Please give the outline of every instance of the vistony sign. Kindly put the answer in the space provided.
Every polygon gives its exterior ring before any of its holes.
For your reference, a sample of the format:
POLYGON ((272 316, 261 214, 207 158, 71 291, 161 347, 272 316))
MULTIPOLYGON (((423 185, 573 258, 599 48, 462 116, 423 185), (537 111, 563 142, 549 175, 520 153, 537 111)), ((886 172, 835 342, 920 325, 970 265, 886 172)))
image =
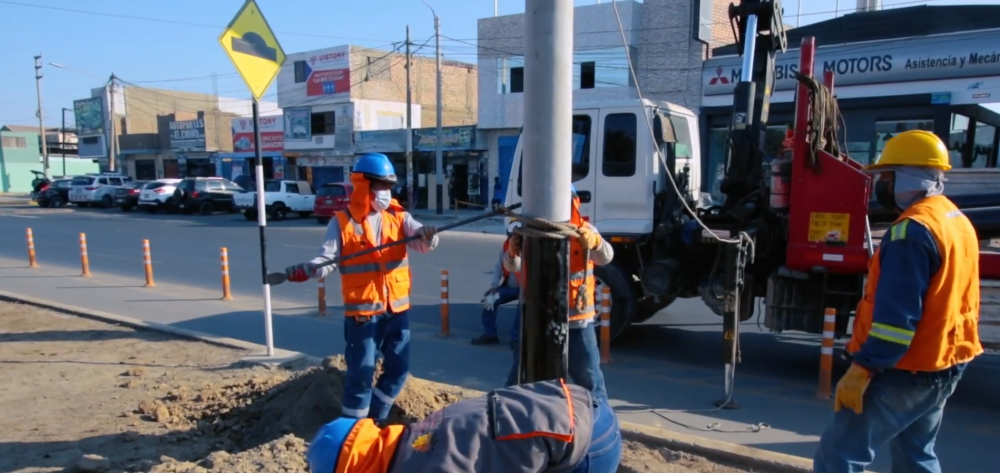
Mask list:
MULTIPOLYGON (((1000 31, 967 33, 827 47, 818 45, 815 61, 818 77, 823 72, 834 71, 836 86, 847 86, 916 81, 1000 76, 1000 31)), ((737 56, 725 56, 704 61, 703 70, 703 94, 707 96, 732 94, 742 72, 741 59, 737 56)), ((799 68, 799 51, 795 49, 776 56, 775 90, 792 90, 796 84, 795 76, 799 68)))

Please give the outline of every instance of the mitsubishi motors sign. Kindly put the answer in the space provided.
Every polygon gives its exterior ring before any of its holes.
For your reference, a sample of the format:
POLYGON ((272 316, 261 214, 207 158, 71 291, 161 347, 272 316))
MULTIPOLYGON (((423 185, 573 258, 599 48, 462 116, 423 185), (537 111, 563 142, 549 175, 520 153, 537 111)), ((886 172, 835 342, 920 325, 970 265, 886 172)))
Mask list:
MULTIPOLYGON (((281 115, 259 117, 258 124, 263 145, 260 151, 264 152, 280 152, 284 150, 284 123, 281 115)), ((254 151, 255 140, 252 117, 242 117, 232 119, 233 140, 234 152, 250 152, 254 151)))
MULTIPOLYGON (((902 82, 1000 76, 1000 31, 986 31, 896 40, 824 47, 818 44, 815 60, 816 76, 821 77, 823 72, 834 71, 836 86, 848 86, 902 82)), ((739 56, 725 56, 705 61, 703 67, 703 95, 707 96, 732 94, 736 83, 740 80, 742 61, 739 56)), ((796 84, 795 76, 799 68, 799 51, 795 49, 775 56, 775 91, 792 90, 796 84)))

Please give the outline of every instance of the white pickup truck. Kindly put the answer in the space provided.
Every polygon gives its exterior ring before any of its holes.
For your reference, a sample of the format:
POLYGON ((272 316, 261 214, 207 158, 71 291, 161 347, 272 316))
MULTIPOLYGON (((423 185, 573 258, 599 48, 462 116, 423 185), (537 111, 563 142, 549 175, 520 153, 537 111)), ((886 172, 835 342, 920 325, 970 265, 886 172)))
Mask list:
MULTIPOLYGON (((270 220, 284 220, 289 213, 296 213, 302 217, 309 217, 314 210, 315 195, 309 182, 305 181, 283 180, 265 180, 264 186, 265 209, 270 220)), ((237 210, 241 211, 247 220, 255 220, 257 216, 257 198, 255 189, 248 189, 234 196, 234 205, 237 210)))

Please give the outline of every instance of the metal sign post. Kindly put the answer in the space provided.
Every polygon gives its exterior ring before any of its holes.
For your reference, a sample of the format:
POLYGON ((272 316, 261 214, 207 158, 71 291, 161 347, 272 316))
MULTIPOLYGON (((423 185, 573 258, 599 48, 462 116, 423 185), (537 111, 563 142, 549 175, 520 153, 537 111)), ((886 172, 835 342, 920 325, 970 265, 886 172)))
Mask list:
POLYGON ((252 113, 253 127, 255 140, 254 144, 258 225, 261 260, 261 268, 264 302, 265 330, 267 356, 274 356, 274 351, 270 288, 267 277, 266 242, 266 213, 264 191, 264 175, 261 149, 262 143, 259 124, 259 101, 278 73, 285 59, 285 54, 254 0, 247 0, 219 38, 219 42, 250 90, 253 96, 252 113))

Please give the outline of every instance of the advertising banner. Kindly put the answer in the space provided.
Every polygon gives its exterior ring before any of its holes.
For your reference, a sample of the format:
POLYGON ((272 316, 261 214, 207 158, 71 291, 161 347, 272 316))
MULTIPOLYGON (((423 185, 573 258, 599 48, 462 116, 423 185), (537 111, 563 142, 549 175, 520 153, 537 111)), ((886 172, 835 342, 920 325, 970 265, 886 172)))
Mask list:
POLYGON ((77 132, 78 136, 99 135, 104 133, 104 124, 105 120, 103 108, 103 101, 102 97, 94 97, 94 98, 78 100, 74 100, 74 114, 77 132))
MULTIPOLYGON (((457 127, 446 127, 442 128, 442 150, 449 151, 469 150, 474 148, 475 140, 475 126, 459 126, 457 127)), ((436 128, 414 129, 413 145, 415 151, 436 151, 436 128)))
POLYGON ((406 129, 396 129, 394 130, 387 130, 365 131, 356 133, 355 148, 356 153, 372 152, 391 153, 400 153, 406 151, 406 129))
POLYGON ((284 124, 283 131, 285 140, 296 141, 306 141, 311 140, 311 109, 307 107, 301 108, 287 108, 283 110, 284 124))
POLYGON ((306 93, 307 97, 330 96, 334 98, 349 97, 351 86, 350 55, 349 46, 340 46, 322 50, 310 55, 305 61, 306 85, 306 93))
MULTIPOLYGON (((953 35, 946 40, 939 37, 885 41, 817 48, 815 62, 818 77, 822 77, 822 72, 834 71, 836 86, 844 86, 994 76, 1000 75, 1000 32, 978 32, 953 35)), ((704 61, 703 70, 703 92, 705 96, 732 94, 741 74, 741 58, 737 56, 725 56, 704 61)), ((799 68, 799 51, 795 49, 775 56, 775 90, 792 90, 797 83, 795 76, 799 68)))
MULTIPOLYGON (((284 124, 281 115, 259 117, 258 126, 261 136, 262 143, 261 152, 281 152, 284 148, 284 124)), ((232 118, 233 144, 235 152, 251 152, 255 150, 255 140, 252 117, 232 118)))
POLYGON ((193 119, 195 120, 173 121, 169 123, 171 150, 176 151, 201 152, 206 151, 206 141, 205 124, 203 119, 193 119))

